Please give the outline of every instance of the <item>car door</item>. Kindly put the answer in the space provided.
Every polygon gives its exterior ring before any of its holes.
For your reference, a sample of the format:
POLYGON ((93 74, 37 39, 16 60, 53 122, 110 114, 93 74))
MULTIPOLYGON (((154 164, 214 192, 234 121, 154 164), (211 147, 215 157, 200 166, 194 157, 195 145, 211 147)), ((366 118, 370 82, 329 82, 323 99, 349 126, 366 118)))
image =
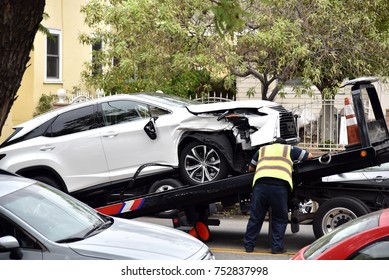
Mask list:
MULTIPOLYGON (((169 111, 156 108, 150 105, 138 102, 127 100, 117 100, 106 102, 101 104, 105 126, 101 130, 102 141, 110 172, 111 180, 113 181, 131 177, 142 164, 150 163, 177 164, 177 158, 175 146, 176 144, 172 136, 172 131, 174 131, 174 124, 172 127, 172 117, 169 111), (155 138, 146 130, 151 125, 155 131, 155 138)), ((156 167, 148 167, 141 173, 142 175, 166 168, 156 167)))
POLYGON ((326 182, 332 184, 338 184, 358 186, 371 187, 377 186, 380 187, 385 186, 389 186, 389 163, 384 163, 379 166, 375 166, 367 168, 346 173, 339 174, 326 177, 323 178, 323 182, 326 182))
POLYGON ((38 153, 42 164, 46 164, 52 167, 59 172, 66 184, 69 192, 104 183, 110 183, 109 173, 100 136, 100 125, 97 120, 97 113, 95 105, 90 105, 62 113, 57 117, 45 134, 45 138, 40 140, 42 144, 39 146, 38 153))

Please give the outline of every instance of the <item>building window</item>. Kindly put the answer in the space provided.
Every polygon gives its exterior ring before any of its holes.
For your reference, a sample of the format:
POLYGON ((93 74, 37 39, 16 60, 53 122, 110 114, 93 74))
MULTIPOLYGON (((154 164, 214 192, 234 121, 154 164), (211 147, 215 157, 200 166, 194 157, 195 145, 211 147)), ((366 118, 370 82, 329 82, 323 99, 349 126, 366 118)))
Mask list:
POLYGON ((61 71, 62 67, 62 58, 61 39, 62 41, 61 34, 61 30, 53 30, 49 29, 50 34, 46 39, 46 54, 45 73, 45 77, 47 82, 62 82, 62 75, 61 71))

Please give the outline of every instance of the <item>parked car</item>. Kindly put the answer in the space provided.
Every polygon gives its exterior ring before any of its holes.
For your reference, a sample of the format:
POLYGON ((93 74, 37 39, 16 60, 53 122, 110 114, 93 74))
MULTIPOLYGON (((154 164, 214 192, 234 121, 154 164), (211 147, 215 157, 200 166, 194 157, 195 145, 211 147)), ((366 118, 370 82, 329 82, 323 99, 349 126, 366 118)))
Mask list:
POLYGON ((372 187, 376 187, 380 188, 389 186, 389 161, 378 166, 374 166, 345 173, 338 174, 325 177, 322 178, 322 183, 327 186, 349 186, 372 187))
POLYGON ((389 260, 389 208, 376 211, 359 217, 340 226, 336 229, 318 239, 311 244, 303 248, 295 255, 290 259, 295 260, 389 260))
POLYGON ((275 137, 281 136, 290 143, 298 142, 293 115, 281 106, 273 102, 258 100, 225 102, 204 104, 161 93, 125 94, 110 96, 71 105, 43 114, 31 120, 16 126, 13 134, 0 145, 0 168, 47 183, 71 194, 99 192, 128 183, 142 164, 147 166, 142 172, 143 177, 165 171, 173 171, 179 183, 151 180, 143 184, 147 189, 140 189, 138 194, 158 191, 175 187, 185 184, 196 184, 224 178, 230 174, 246 172, 246 165, 259 146, 273 141, 275 137))
POLYGON ((214 259, 213 255, 205 244, 185 232, 162 226, 136 221, 107 216, 100 213, 65 193, 43 183, 19 176, 0 171, 0 260, 19 259, 27 260, 38 259, 114 259, 167 260, 178 259, 205 260, 214 259))

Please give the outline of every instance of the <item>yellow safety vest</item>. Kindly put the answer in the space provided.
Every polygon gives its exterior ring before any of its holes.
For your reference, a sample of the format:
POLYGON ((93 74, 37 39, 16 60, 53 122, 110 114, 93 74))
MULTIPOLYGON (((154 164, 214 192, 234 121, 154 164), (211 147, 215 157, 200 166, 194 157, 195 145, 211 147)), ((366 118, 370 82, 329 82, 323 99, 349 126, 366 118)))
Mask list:
POLYGON ((253 181, 253 187, 257 179, 264 177, 268 177, 275 178, 287 181, 289 184, 292 191, 293 189, 292 174, 293 168, 293 164, 292 160, 290 156, 291 146, 277 143, 271 145, 262 147, 259 151, 259 155, 255 173, 253 181))

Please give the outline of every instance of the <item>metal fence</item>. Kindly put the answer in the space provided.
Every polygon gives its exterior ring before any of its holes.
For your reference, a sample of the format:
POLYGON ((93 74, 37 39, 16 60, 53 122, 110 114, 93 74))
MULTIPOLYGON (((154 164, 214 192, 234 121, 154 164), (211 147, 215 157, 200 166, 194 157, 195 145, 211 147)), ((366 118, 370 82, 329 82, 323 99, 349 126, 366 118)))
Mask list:
MULTIPOLYGON (((325 100, 301 100, 301 103, 297 104, 291 104, 283 103, 283 106, 292 111, 296 117, 296 123, 298 131, 298 136, 301 138, 299 146, 312 152, 317 153, 323 153, 344 150, 346 145, 348 145, 346 119, 344 112, 344 98, 348 96, 342 96, 341 98, 325 100)), ((370 108, 368 101, 365 101, 364 107, 366 116, 369 120, 370 108)))
POLYGON ((343 111, 344 111, 344 102, 337 100, 313 100, 309 102, 304 101, 300 104, 287 106, 293 112, 296 117, 296 121, 298 134, 301 140, 299 146, 305 149, 325 152, 327 151, 342 150, 347 143, 347 136, 343 111))
MULTIPOLYGON (((312 98, 310 99, 300 99, 298 103, 294 103, 282 102, 281 104, 287 109, 293 112, 295 116, 298 135, 300 139, 300 147, 308 150, 316 154, 320 154, 330 152, 334 152, 344 150, 347 143, 348 145, 346 119, 344 113, 344 101, 345 95, 342 95, 335 99, 327 99, 325 100, 312 98)), ((202 96, 195 99, 201 102, 206 103, 232 101, 226 98, 215 97, 208 95, 209 96, 202 96)), ((367 100, 365 107, 367 118, 369 115, 369 104, 367 100)))

